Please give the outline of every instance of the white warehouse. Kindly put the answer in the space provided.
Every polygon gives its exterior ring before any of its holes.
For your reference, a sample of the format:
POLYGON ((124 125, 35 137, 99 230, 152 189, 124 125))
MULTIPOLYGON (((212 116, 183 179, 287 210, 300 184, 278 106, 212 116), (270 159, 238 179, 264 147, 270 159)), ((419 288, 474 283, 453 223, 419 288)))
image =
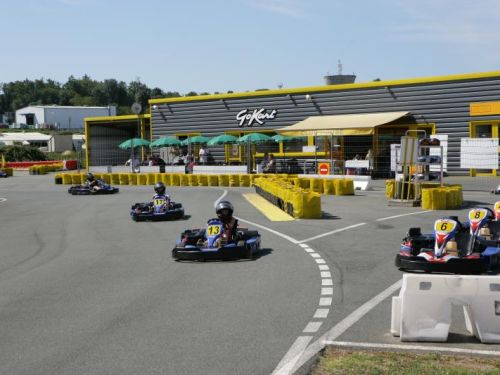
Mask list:
POLYGON ((79 129, 84 128, 84 118, 89 117, 93 117, 116 116, 116 106, 101 107, 81 106, 68 106, 46 105, 35 105, 22 108, 16 111, 16 125, 19 127, 27 126, 33 128, 79 129))

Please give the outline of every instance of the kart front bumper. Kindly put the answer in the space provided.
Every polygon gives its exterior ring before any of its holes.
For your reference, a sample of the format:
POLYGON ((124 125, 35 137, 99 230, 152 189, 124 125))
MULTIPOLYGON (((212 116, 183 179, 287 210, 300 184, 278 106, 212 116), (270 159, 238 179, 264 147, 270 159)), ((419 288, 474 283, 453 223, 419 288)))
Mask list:
POLYGON ((435 273, 467 274, 480 274, 486 272, 490 268, 483 258, 469 259, 465 258, 451 259, 446 262, 429 261, 421 257, 413 256, 401 256, 401 254, 397 254, 395 260, 396 267, 403 271, 409 271, 435 273))
POLYGON ((244 258, 251 259, 254 253, 258 252, 258 247, 251 245, 245 245, 243 246, 222 247, 217 249, 205 249, 197 247, 175 247, 172 251, 172 257, 177 260, 201 261, 210 260, 219 260, 242 259, 244 258))
POLYGON ((156 214, 148 212, 140 212, 138 213, 134 211, 131 212, 131 216, 134 221, 162 221, 175 220, 180 219, 184 217, 184 209, 173 209, 166 212, 162 214, 156 214))

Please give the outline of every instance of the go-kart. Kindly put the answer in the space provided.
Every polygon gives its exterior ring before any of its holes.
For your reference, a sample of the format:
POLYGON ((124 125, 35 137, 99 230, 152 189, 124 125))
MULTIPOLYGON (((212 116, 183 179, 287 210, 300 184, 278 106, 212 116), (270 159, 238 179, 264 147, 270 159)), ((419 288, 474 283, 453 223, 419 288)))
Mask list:
POLYGON ((492 192, 490 193, 495 194, 497 195, 500 194, 500 185, 498 185, 495 190, 490 191, 492 192))
POLYGON ((8 176, 9 175, 5 172, 1 170, 0 171, 0 178, 7 178, 8 176))
POLYGON ((237 233, 234 239, 230 241, 225 240, 223 236, 223 223, 218 219, 210 219, 207 224, 206 228, 185 230, 181 235, 180 239, 176 241, 176 245, 172 251, 172 257, 177 260, 189 260, 194 261, 240 259, 252 259, 260 250, 261 237, 258 231, 245 228, 238 228, 237 233))
POLYGON ((422 234, 420 228, 410 228, 407 235, 402 241, 399 252, 396 256, 395 264, 401 271, 419 271, 435 273, 479 274, 500 269, 500 202, 496 202, 494 211, 488 208, 476 208, 471 210, 468 215, 468 222, 462 224, 456 216, 436 220, 434 224, 434 232, 430 234, 422 234))
POLYGON ((104 182, 98 179, 98 183, 96 187, 91 187, 88 185, 79 185, 73 186, 68 189, 68 193, 75 195, 91 195, 110 194, 114 194, 119 192, 119 188, 112 187, 104 182))
POLYGON ((131 208, 130 216, 135 221, 159 221, 180 219, 184 217, 184 210, 181 203, 167 202, 167 200, 163 198, 155 198, 152 202, 142 203, 135 203, 131 208))

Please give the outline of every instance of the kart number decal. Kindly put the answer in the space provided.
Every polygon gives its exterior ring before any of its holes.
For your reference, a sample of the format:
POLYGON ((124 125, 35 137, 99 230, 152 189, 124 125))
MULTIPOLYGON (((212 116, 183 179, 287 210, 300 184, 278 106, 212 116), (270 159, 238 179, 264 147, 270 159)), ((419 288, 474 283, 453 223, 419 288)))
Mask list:
POLYGON ((487 215, 487 210, 483 209, 474 209, 470 211, 469 212, 469 220, 472 222, 478 222, 484 219, 487 215))
POLYGON ((442 219, 440 220, 436 220, 434 227, 434 229, 436 233, 447 234, 452 232, 455 230, 457 223, 453 220, 446 219, 442 219))
POLYGON ((500 201, 499 201, 495 203, 494 208, 495 212, 496 212, 500 211, 500 201))
POLYGON ((154 199, 154 205, 157 206, 161 206, 165 204, 167 202, 163 199, 154 199))
POLYGON ((208 225, 207 231, 208 235, 213 236, 219 235, 221 230, 221 227, 217 225, 210 225, 209 227, 208 225))

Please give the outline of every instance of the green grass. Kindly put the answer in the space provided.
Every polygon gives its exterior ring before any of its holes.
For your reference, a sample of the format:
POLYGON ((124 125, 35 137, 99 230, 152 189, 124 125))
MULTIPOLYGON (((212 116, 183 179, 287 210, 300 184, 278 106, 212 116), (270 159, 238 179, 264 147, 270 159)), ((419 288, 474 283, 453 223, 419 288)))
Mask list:
POLYGON ((379 375, 386 374, 425 375, 463 375, 467 374, 500 375, 500 358, 492 358, 443 355, 435 353, 420 354, 404 352, 361 351, 332 347, 328 347, 311 373, 312 375, 361 374, 379 375))

